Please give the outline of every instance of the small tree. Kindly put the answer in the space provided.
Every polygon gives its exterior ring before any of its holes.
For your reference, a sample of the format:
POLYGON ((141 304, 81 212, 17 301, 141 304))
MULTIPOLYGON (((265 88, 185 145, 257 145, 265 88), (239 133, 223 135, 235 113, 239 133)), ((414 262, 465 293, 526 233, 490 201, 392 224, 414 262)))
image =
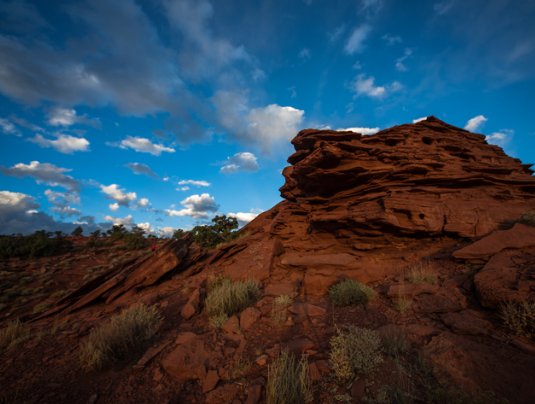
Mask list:
POLYGON ((179 228, 175 230, 172 236, 172 238, 177 239, 177 240, 182 238, 185 234, 184 230, 183 230, 179 228))
POLYGON ((123 239, 124 235, 128 232, 127 231, 122 223, 119 225, 113 225, 111 229, 107 230, 107 234, 114 240, 118 240, 123 239))
POLYGON ((146 240, 144 236, 145 230, 137 226, 135 226, 131 231, 125 234, 124 239, 126 244, 131 250, 143 248, 145 245, 146 240))
POLYGON ((90 233, 90 236, 95 239, 99 237, 100 237, 100 230, 96 230, 96 231, 90 233))
POLYGON ((221 243, 228 243, 236 239, 238 235, 238 232, 233 230, 238 228, 238 221, 234 218, 227 218, 226 215, 216 216, 212 221, 213 224, 209 226, 197 226, 193 228, 191 232, 196 244, 206 249, 214 248, 221 243))
POLYGON ((83 234, 83 230, 81 226, 78 226, 76 229, 75 228, 71 234, 73 236, 79 236, 83 234))

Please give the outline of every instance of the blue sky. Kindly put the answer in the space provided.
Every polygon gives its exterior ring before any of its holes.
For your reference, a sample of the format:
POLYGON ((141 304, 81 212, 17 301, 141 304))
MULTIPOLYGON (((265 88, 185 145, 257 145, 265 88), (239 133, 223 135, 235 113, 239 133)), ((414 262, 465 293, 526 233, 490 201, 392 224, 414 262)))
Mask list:
POLYGON ((169 235, 174 228, 187 228, 210 221, 216 213, 235 215, 242 225, 281 201, 278 189, 285 183, 281 171, 293 149, 289 141, 303 128, 352 129, 366 134, 433 115, 449 123, 479 133, 525 163, 535 162, 535 68, 535 2, 528 0, 345 1, 295 0, 217 0, 89 0, 85 1, 0 1, 0 234, 27 233, 42 229, 70 231, 80 222, 86 231, 109 228, 113 223, 138 224, 154 234, 169 235))

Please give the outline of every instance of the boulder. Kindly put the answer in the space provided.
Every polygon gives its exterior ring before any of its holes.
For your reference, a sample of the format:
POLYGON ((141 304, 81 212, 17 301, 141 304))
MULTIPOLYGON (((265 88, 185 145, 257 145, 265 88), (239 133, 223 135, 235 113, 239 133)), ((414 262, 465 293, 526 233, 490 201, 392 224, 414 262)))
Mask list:
POLYGON ((445 289, 441 288, 437 294, 433 295, 423 295, 419 296, 417 304, 413 304, 413 309, 416 311, 430 313, 440 313, 460 311, 467 307, 467 302, 465 296, 456 288, 445 289))
POLYGON ((388 290, 387 296, 391 297, 395 297, 402 296, 412 297, 423 294, 435 294, 439 289, 439 285, 427 284, 397 284, 395 285, 391 285, 388 290))
POLYGON ((486 335, 489 331, 490 323, 476 315, 471 310, 464 310, 457 313, 446 313, 441 315, 441 318, 445 325, 449 327, 454 333, 464 335, 486 335))
POLYGON ((289 307, 289 311, 297 315, 304 315, 312 317, 322 316, 326 314, 326 309, 313 305, 309 303, 295 303, 289 307))
POLYGON ((253 307, 249 307, 242 312, 240 316, 240 324, 242 331, 243 332, 247 330, 262 316, 261 311, 253 307))

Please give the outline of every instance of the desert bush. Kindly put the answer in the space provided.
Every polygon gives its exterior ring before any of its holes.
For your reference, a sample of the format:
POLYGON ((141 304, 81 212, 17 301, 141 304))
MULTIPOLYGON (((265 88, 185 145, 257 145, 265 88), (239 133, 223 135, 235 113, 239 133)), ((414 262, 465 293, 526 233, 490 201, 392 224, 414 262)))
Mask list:
POLYGON ((293 300, 289 295, 281 295, 277 297, 276 297, 274 301, 275 305, 278 306, 284 306, 293 304, 294 301, 293 300))
POLYGON ((426 392, 427 403, 434 404, 507 404, 510 402, 505 399, 500 399, 495 396, 495 394, 489 391, 484 392, 478 389, 476 393, 469 393, 457 387, 447 387, 445 383, 442 383, 433 388, 428 388, 426 392))
POLYGON ((29 276, 21 278, 19 282, 21 283, 19 284, 24 284, 33 282, 34 281, 33 277, 29 276))
POLYGON ((33 235, 24 236, 20 234, 8 236, 0 236, 0 258, 23 257, 31 257, 31 258, 51 255, 58 248, 71 245, 72 243, 64 237, 60 232, 56 232, 55 238, 53 233, 42 230, 40 231, 36 231, 33 235))
POLYGON ((52 305, 51 303, 47 302, 43 302, 38 304, 34 307, 33 314, 37 314, 42 313, 50 309, 52 305))
POLYGON ((286 352, 282 352, 273 362, 268 368, 268 379, 266 389, 266 398, 268 404, 302 404, 312 402, 313 398, 308 362, 304 356, 299 360, 286 352))
POLYGON ((330 292, 330 297, 334 304, 340 307, 355 305, 365 305, 375 298, 377 294, 373 289, 365 285, 359 283, 351 279, 348 278, 331 287, 330 292))
POLYGON ((127 247, 131 250, 137 250, 142 248, 145 246, 146 242, 144 235, 146 231, 136 225, 131 231, 124 234, 123 239, 127 247))
POLYGON ((241 359, 232 366, 230 368, 227 374, 226 373, 226 378, 227 380, 231 380, 238 379, 247 375, 253 364, 251 361, 241 359))
POLYGON ((66 295, 66 291, 62 290, 55 292, 51 295, 51 298, 56 299, 58 299, 66 295))
POLYGON ((408 297, 404 295, 401 295, 395 300, 394 305, 394 309, 400 313, 403 313, 411 309, 412 304, 412 300, 408 298, 408 297))
POLYGON ((392 356, 396 356, 406 352, 407 348, 407 335, 405 330, 401 328, 401 330, 396 327, 390 327, 384 330, 382 337, 382 343, 384 351, 388 354, 392 356))
POLYGON ((153 342, 156 336, 161 318, 161 316, 155 306, 147 306, 142 304, 124 311, 120 314, 111 318, 111 320, 98 328, 93 330, 87 339, 82 345, 80 351, 80 359, 83 367, 88 370, 98 372, 108 367, 115 362, 131 359, 133 355, 142 351, 150 346, 153 342))
POLYGON ((515 220, 513 223, 521 223, 526 225, 535 227, 535 212, 527 212, 522 215, 520 219, 515 220))
POLYGON ((16 346, 21 343, 29 339, 29 331, 18 319, 9 323, 8 327, 0 331, 0 350, 5 348, 9 349, 16 346))
POLYGON ((338 335, 333 336, 330 341, 331 349, 331 354, 329 364, 335 375, 339 380, 344 381, 351 379, 358 373, 369 374, 375 371, 382 358, 380 354, 381 340, 377 331, 350 326, 347 333, 338 330, 338 335))
POLYGON ((528 338, 535 339, 535 303, 522 302, 518 304, 514 304, 510 302, 500 306, 500 316, 509 330, 518 336, 524 336, 528 338))
POLYGON ((225 314, 229 317, 242 311, 256 302, 260 296, 260 291, 258 287, 258 281, 251 279, 244 281, 239 281, 232 283, 229 281, 224 282, 223 284, 208 294, 205 300, 205 308, 209 317, 213 317, 225 314))

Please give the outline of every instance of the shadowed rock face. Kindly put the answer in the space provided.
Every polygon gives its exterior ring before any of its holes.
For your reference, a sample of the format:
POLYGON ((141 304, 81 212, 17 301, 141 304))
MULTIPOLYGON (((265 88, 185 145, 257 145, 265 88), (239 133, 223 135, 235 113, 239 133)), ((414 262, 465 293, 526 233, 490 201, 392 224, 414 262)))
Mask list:
MULTIPOLYGON (((280 189, 282 197, 293 203, 284 207, 292 213, 281 217, 278 221, 296 222, 292 227, 303 227, 307 234, 326 232, 342 237, 357 237, 361 240, 381 240, 385 234, 422 237, 442 235, 466 237, 482 236, 503 226, 507 220, 518 217, 535 205, 535 183, 530 166, 508 156, 499 147, 487 144, 485 137, 447 124, 430 116, 426 121, 392 127, 369 137, 351 132, 321 131, 309 129, 301 131, 293 140, 296 151, 287 161, 293 165, 282 171, 287 183, 280 189)), ((270 230, 274 234, 292 233, 276 222, 270 230)))

